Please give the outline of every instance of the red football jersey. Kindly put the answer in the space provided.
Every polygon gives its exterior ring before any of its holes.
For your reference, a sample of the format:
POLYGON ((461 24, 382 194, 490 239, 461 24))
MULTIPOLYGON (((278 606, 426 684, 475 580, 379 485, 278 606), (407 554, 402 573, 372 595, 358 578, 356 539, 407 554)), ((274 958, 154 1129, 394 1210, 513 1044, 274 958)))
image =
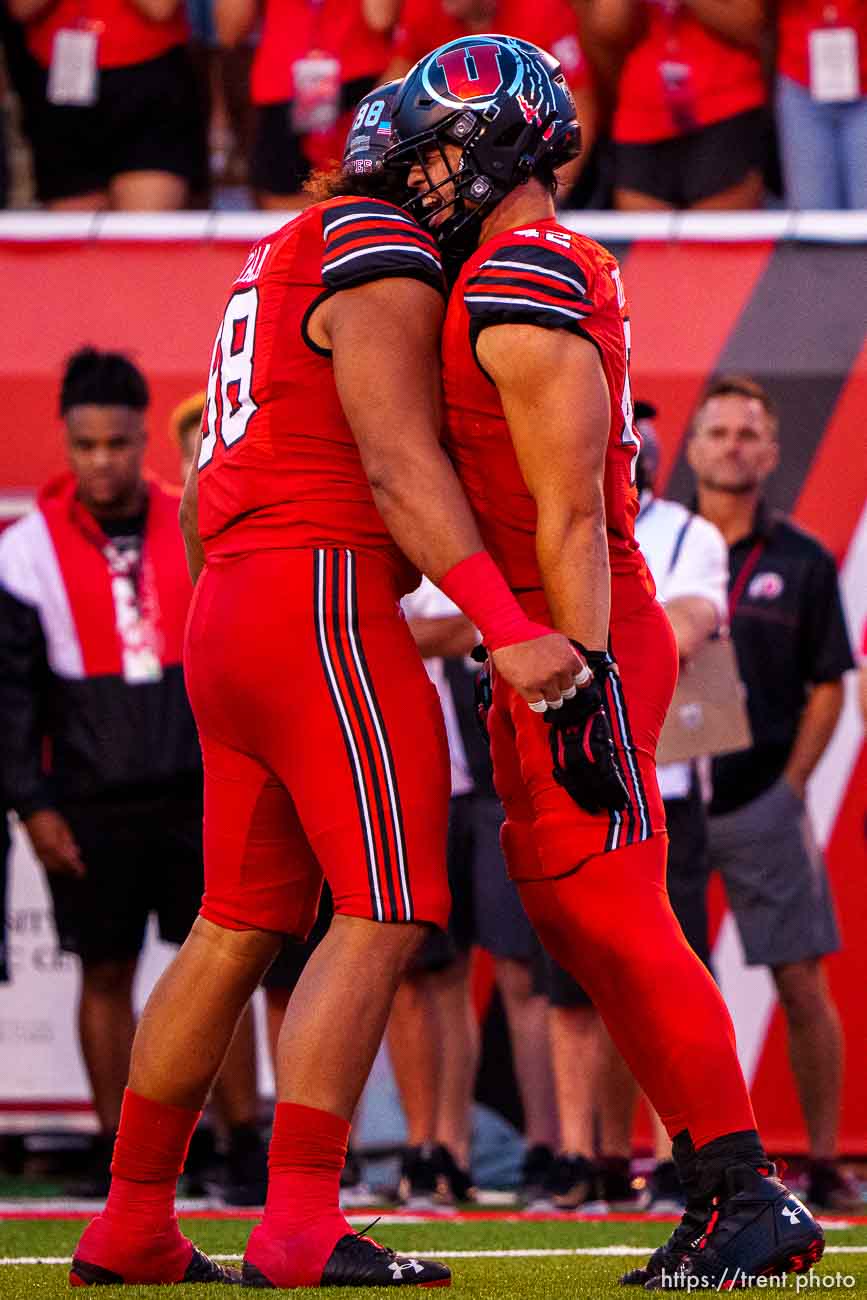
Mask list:
POLYGON ((316 50, 339 59, 341 82, 369 77, 374 84, 387 65, 390 53, 390 45, 387 33, 374 31, 365 20, 360 0, 266 0, 262 20, 261 36, 255 52, 251 77, 251 100, 258 105, 290 101, 294 96, 293 64, 316 50))
POLYGON ((642 38, 629 50, 620 73, 615 111, 611 132, 616 142, 644 143, 677 137, 684 129, 677 121, 677 108, 686 102, 697 127, 704 127, 763 105, 768 97, 759 52, 719 37, 693 13, 691 7, 676 0, 643 0, 642 6, 647 25, 642 38), (681 88, 672 93, 671 85, 681 88))
POLYGON ((535 552, 536 506, 522 476, 497 390, 476 360, 475 342, 487 326, 514 323, 569 329, 590 339, 599 350, 610 394, 611 422, 604 478, 605 505, 612 578, 637 577, 650 594, 655 589, 635 540, 633 526, 638 506, 633 474, 640 442, 634 423, 629 376, 630 324, 618 262, 596 242, 566 229, 552 219, 501 233, 482 245, 466 263, 452 293, 443 334, 444 381, 449 450, 476 516, 485 542, 514 590, 539 590, 542 585, 535 552))
POLYGON ((254 246, 233 286, 213 349, 199 463, 199 529, 207 557, 278 548, 344 548, 379 552, 395 565, 408 589, 418 581, 414 571, 396 547, 377 511, 354 436, 343 412, 334 380, 330 354, 311 341, 306 325, 314 308, 326 297, 379 278, 417 278, 443 292, 440 258, 433 239, 400 209, 380 200, 343 197, 320 203, 254 246))
POLYGON ((98 33, 97 57, 99 68, 115 68, 141 63, 160 56, 176 46, 187 42, 189 34, 183 5, 179 4, 172 15, 163 19, 146 18, 132 0, 56 0, 53 4, 42 7, 35 17, 26 21, 25 34, 28 48, 43 68, 48 68, 51 62, 54 39, 60 29, 95 29, 98 33))

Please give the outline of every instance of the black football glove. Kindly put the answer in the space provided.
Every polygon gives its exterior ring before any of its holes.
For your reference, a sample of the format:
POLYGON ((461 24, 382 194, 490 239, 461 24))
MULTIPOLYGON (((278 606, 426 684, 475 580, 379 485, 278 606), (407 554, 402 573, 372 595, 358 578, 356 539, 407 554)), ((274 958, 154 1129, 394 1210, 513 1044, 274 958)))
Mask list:
POLYGON ((617 670, 613 659, 606 652, 585 650, 579 643, 573 642, 594 673, 594 680, 585 687, 578 687, 574 697, 565 700, 559 709, 548 708, 543 715, 550 728, 549 737, 555 780, 581 808, 590 813, 624 810, 629 797, 616 754, 603 691, 606 677, 617 670))
POLYGON ((470 653, 472 659, 483 666, 474 679, 474 701, 476 722, 485 741, 489 743, 489 736, 487 722, 487 716, 492 704, 492 683, 489 662, 488 653, 483 645, 476 645, 470 653))

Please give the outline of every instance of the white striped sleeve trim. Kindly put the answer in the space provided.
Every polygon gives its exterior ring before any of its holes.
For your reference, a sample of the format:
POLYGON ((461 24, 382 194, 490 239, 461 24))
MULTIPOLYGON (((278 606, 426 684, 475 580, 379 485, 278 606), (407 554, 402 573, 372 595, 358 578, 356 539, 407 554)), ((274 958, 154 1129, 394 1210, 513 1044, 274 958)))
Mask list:
POLYGON ((397 251, 407 253, 414 253, 426 258, 439 269, 440 261, 436 255, 421 247, 407 243, 391 244, 386 244, 368 247, 345 255, 339 258, 323 261, 323 272, 329 271, 349 261, 362 257, 373 256, 384 252, 397 251))
POLYGON ((386 213, 378 211, 355 213, 329 221, 325 221, 325 230, 327 235, 346 223, 358 221, 373 220, 391 221, 398 222, 411 226, 416 226, 415 222, 410 218, 404 215, 396 213, 386 213))
POLYGON ((565 315, 576 320, 584 319, 590 312, 579 312, 563 307, 555 306, 530 299, 469 294, 466 298, 467 305, 471 308, 475 303, 494 303, 504 305, 515 305, 540 310, 550 311, 565 315))
POLYGON ((560 272, 552 270, 546 266, 542 267, 520 262, 504 260, 491 259, 483 263, 478 274, 487 267, 509 268, 526 271, 543 276, 559 279, 573 286, 584 296, 587 291, 585 284, 560 272))

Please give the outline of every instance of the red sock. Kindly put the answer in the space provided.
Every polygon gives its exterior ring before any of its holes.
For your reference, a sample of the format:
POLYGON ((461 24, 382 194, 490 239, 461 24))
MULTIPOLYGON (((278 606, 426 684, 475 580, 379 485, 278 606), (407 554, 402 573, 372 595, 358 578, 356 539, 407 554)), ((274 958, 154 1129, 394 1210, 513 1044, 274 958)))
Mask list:
POLYGON ((350 1124, 337 1115, 295 1103, 281 1102, 276 1107, 269 1156, 269 1183, 263 1223, 252 1233, 245 1257, 277 1287, 316 1286, 337 1241, 352 1230, 339 1207, 339 1186, 348 1144, 350 1124))
POLYGON ((126 1089, 112 1163, 112 1182, 105 1209, 86 1229, 75 1252, 77 1258, 120 1275, 125 1282, 173 1283, 181 1280, 192 1255, 193 1246, 180 1232, 174 1210, 176 1184, 183 1167, 190 1139, 202 1113, 150 1100, 126 1089))

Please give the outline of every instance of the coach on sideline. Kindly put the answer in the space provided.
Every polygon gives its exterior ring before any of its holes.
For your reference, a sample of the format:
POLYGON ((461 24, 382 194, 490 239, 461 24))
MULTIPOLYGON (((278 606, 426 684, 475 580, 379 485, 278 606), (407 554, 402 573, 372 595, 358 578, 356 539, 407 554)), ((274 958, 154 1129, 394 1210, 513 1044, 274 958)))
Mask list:
MULTIPOLYGON (((0 541, 0 731, 3 735, 1 782, 48 876, 60 946, 82 960, 79 1037, 101 1131, 89 1179, 76 1189, 80 1195, 105 1195, 134 1029, 132 984, 149 912, 157 913, 162 939, 182 944, 197 914, 202 892, 202 769, 197 735, 185 690, 181 660, 182 638, 191 589, 178 521, 179 496, 142 475, 148 390, 144 377, 125 356, 83 348, 68 360, 59 397, 71 471, 45 486, 33 511, 4 532, 0 541)), ((248 1129, 256 1116, 255 1075, 251 1049, 249 1067, 236 1070, 221 1107, 231 1128, 248 1129)))
POLYGON ((819 542, 766 505, 763 487, 779 462, 778 420, 773 403, 760 385, 745 376, 724 376, 711 385, 697 411, 686 453, 697 482, 697 511, 719 527, 729 547, 729 616, 740 672, 745 683, 753 747, 713 760, 709 832, 711 868, 721 873, 749 965, 769 966, 787 1023, 790 1058, 809 1138, 810 1176, 807 1198, 817 1208, 847 1212, 864 1204, 835 1163, 843 1068, 843 1040, 839 1017, 827 984, 822 959, 839 948, 840 940, 826 868, 812 835, 804 803, 806 783, 834 733, 843 703, 842 675, 854 665, 840 599, 835 560, 819 542))

